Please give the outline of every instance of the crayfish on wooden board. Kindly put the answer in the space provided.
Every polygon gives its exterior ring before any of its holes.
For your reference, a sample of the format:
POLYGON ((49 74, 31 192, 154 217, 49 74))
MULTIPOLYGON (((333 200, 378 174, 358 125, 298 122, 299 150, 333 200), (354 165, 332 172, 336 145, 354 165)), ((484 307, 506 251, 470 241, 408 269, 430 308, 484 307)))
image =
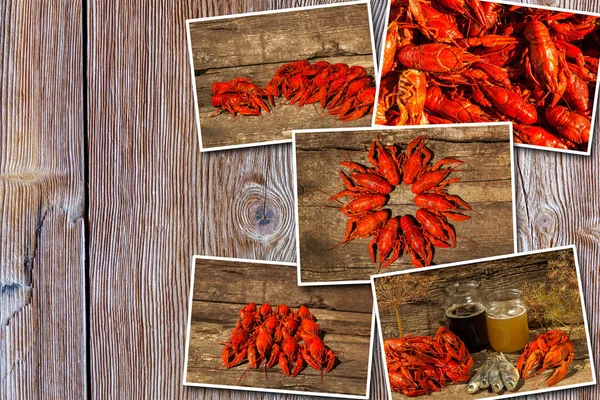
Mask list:
POLYGON ((464 162, 454 158, 443 158, 433 163, 434 152, 427 146, 427 141, 424 136, 419 136, 411 141, 403 151, 399 145, 384 145, 378 140, 373 140, 367 158, 372 167, 349 161, 339 163, 350 170, 349 175, 340 170, 340 175, 344 189, 328 199, 338 201, 346 196, 350 200, 339 208, 348 218, 344 240, 338 245, 344 245, 355 239, 372 237, 369 246, 369 254, 373 263, 379 262, 378 270, 387 267, 401 257, 405 252, 409 254, 414 266, 420 267, 432 265, 435 247, 442 248, 456 247, 456 235, 454 227, 449 221, 465 221, 471 218, 463 212, 471 210, 471 206, 459 196, 450 194, 447 189, 451 184, 459 181, 461 177, 450 177, 464 162), (389 200, 389 194, 400 184, 408 185, 415 195, 414 201, 418 208, 415 215, 391 216, 391 211, 384 208, 389 200))
POLYGON ((557 367, 551 376, 545 381, 548 387, 555 385, 567 375, 568 367, 574 358, 574 346, 567 333, 559 329, 555 329, 539 335, 530 343, 525 348, 517 362, 517 368, 521 377, 524 379, 537 375, 548 369, 557 367))
POLYGON ((227 111, 234 115, 255 116, 259 115, 263 112, 270 112, 269 103, 273 108, 275 104, 274 98, 284 96, 288 105, 298 104, 299 107, 306 105, 319 103, 322 109, 344 121, 356 120, 372 112, 376 90, 370 77, 362 66, 349 66, 343 63, 330 64, 326 61, 319 61, 312 64, 306 60, 301 60, 281 65, 264 88, 253 83, 251 79, 245 78, 236 78, 226 82, 215 82, 212 86, 212 105, 218 110, 212 115, 217 115, 223 111, 227 111))
POLYGON ((593 99, 597 81, 600 35, 598 17, 573 13, 471 0, 392 0, 382 63, 379 97, 377 101, 376 125, 402 125, 513 121, 515 142, 554 148, 584 151, 588 149, 593 99))
POLYGON ((469 380, 470 371, 473 365, 473 360, 464 343, 448 329, 441 326, 434 336, 414 336, 408 335, 401 338, 392 338, 384 340, 384 348, 390 385, 392 389, 411 397, 438 392, 450 382, 461 383, 469 380))
POLYGON ((227 368, 233 368, 248 360, 249 368, 257 369, 263 364, 265 371, 265 378, 267 370, 278 364, 285 376, 296 376, 308 365, 321 373, 329 373, 333 368, 337 359, 333 351, 325 345, 323 339, 324 335, 316 318, 306 306, 302 305, 295 311, 285 304, 281 304, 273 308, 267 303, 258 306, 254 303, 250 303, 239 310, 239 318, 228 340, 224 345, 221 356, 223 365, 227 368))

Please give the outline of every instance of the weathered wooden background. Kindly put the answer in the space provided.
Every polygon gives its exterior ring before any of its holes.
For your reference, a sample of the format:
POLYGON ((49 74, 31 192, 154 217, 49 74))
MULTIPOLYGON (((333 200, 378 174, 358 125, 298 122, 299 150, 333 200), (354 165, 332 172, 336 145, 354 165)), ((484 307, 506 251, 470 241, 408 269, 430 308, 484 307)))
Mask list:
MULTIPOLYGON (((445 319, 444 305, 445 289, 450 283, 474 280, 481 283, 482 293, 487 294, 499 289, 522 288, 525 283, 542 283, 547 281, 551 267, 549 262, 560 260, 568 264, 570 268, 576 268, 572 249, 564 249, 555 251, 465 265, 438 270, 417 272, 410 275, 405 274, 378 278, 374 279, 382 335, 383 340, 400 336, 395 307, 389 303, 389 286, 395 286, 422 292, 414 286, 415 278, 422 277, 431 279, 431 286, 427 288, 425 296, 412 297, 399 307, 402 329, 403 334, 426 335, 433 335, 445 319)), ((569 335, 575 346, 575 357, 569 368, 568 374, 557 386, 588 383, 592 381, 592 373, 585 329, 581 322, 576 322, 569 335)), ((460 384, 433 395, 449 399, 483 398, 489 395, 488 391, 480 391, 474 396, 468 394, 466 390, 467 384, 460 384)), ((554 370, 550 370, 544 373, 538 381, 531 379, 521 382, 516 390, 522 392, 536 389, 554 370)), ((532 312, 528 312, 531 341, 543 331, 532 312)), ((490 349, 472 353, 475 369, 480 368, 489 354, 494 354, 490 349)), ((583 321, 582 309, 572 309, 573 321, 583 321)), ((515 364, 520 353, 506 354, 507 359, 515 364)), ((395 399, 403 399, 407 396, 394 391, 391 396, 395 399)))
POLYGON ((367 3, 354 5, 330 7, 227 19, 190 22, 190 34, 201 128, 201 143, 204 149, 269 141, 290 139, 292 129, 351 126, 371 126, 372 114, 368 114, 359 119, 345 122, 334 116, 323 113, 318 105, 295 106, 285 106, 285 97, 276 98, 276 104, 269 113, 264 113, 260 116, 241 117, 237 118, 226 112, 214 117, 215 108, 211 104, 212 95, 211 89, 213 82, 226 81, 238 77, 248 77, 261 87, 270 81, 279 67, 285 63, 306 59, 313 63, 320 60, 364 66, 375 84, 373 48, 367 3))
MULTIPOLYGON (((514 251, 514 236, 510 130, 509 125, 503 125, 423 129, 419 128, 388 130, 373 130, 330 132, 296 132, 296 164, 298 188, 298 205, 300 265, 302 283, 357 280, 368 280, 371 275, 377 272, 377 265, 370 260, 368 245, 372 238, 354 240, 344 246, 334 247, 344 240, 348 218, 335 207, 340 205, 328 200, 327 193, 331 195, 345 189, 338 172, 343 169, 338 162, 349 159, 370 166, 367 157, 372 141, 379 136, 384 144, 398 144, 404 151, 410 142, 418 136, 425 135, 428 139, 427 146, 434 152, 433 163, 443 158, 457 158, 465 163, 448 177, 460 177, 461 181, 453 183, 447 187, 450 194, 459 196, 470 204, 474 211, 465 212, 473 217, 470 221, 453 222, 457 237, 457 247, 446 249, 435 248, 433 263, 439 264, 510 253, 514 251)), ((410 187, 402 183, 396 186, 385 209, 391 210, 391 216, 414 215, 417 209, 410 187)), ((408 253, 386 268, 385 272, 414 267, 408 253)))
POLYGON ((211 260, 200 258, 195 261, 194 281, 188 365, 186 380, 187 384, 215 384, 314 392, 365 396, 367 388, 368 364, 369 357, 373 301, 371 287, 367 284, 330 287, 298 287, 297 282, 297 270, 295 266, 251 263, 226 260, 211 260), (339 362, 322 380, 318 371, 307 366, 296 378, 285 378, 278 366, 270 369, 266 381, 263 368, 248 371, 238 385, 238 380, 248 367, 247 363, 226 370, 220 363, 221 343, 227 341, 238 319, 238 310, 251 301, 259 305, 266 302, 274 306, 284 303, 295 310, 303 304, 309 308, 325 333, 324 343, 335 352, 339 362))
MULTIPOLYGON (((0 224, 0 294, 3 325, 0 329, 0 391, 2 399, 81 398, 289 399, 294 397, 183 387, 182 382, 191 254, 200 254, 295 262, 295 247, 290 145, 205 154, 199 153, 184 19, 324 3, 320 1, 210 1, 107 2, 11 1, 0 2, 0 88, 0 224)), ((600 160, 595 139, 590 158, 517 149, 517 187, 519 248, 525 250, 576 243, 581 264, 587 309, 595 345, 600 343, 597 327, 600 290, 597 277, 600 257, 600 160)), ((543 399, 598 399, 596 387, 538 396, 543 399)), ((375 359, 371 399, 386 398, 380 358, 375 359)), ((540 2, 544 4, 600 12, 600 5, 594 0, 540 2)), ((384 28, 386 2, 373 0, 375 27, 379 38, 384 28)))

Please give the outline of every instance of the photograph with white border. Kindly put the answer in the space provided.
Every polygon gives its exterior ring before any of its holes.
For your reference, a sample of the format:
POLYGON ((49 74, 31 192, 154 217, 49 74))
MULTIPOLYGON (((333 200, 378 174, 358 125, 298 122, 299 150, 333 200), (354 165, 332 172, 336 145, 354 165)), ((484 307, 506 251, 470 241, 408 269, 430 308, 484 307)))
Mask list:
POLYGON ((511 123, 501 122, 486 124, 359 128, 355 129, 294 130, 293 156, 296 209, 296 236, 299 284, 303 286, 369 282, 370 276, 382 270, 392 271, 516 252, 516 223, 514 175, 514 157, 511 123), (386 157, 391 148, 396 153, 398 172, 396 179, 384 178, 386 157), (369 181, 383 181, 384 188, 368 188, 369 181))
POLYGON ((505 398, 587 386, 597 384, 579 266, 575 245, 554 248, 461 262, 414 270, 380 274, 371 277, 382 353, 386 366, 386 377, 390 399, 399 400, 411 395, 428 394, 440 399, 505 398), (418 375, 423 376, 426 370, 427 377, 419 381, 411 379, 418 375), (410 362, 414 364, 423 361, 420 366, 405 368, 410 362))
MULTIPOLYGON (((589 156, 594 135, 600 86, 597 78, 599 58, 597 39, 593 37, 600 13, 500 0, 492 2, 481 1, 485 14, 480 14, 469 5, 456 22, 440 4, 428 3, 416 13, 429 15, 425 21, 433 26, 407 25, 400 27, 405 9, 393 1, 388 2, 386 24, 380 44, 376 110, 372 117, 374 126, 397 125, 419 125, 500 121, 514 121, 515 146, 519 147, 589 156), (467 61, 463 69, 434 72, 405 67, 399 58, 422 65, 421 69, 427 69, 420 60, 419 47, 410 49, 415 53, 399 56, 401 47, 431 43, 431 39, 416 40, 408 31, 425 36, 441 32, 438 47, 431 47, 421 54, 454 50, 444 46, 459 46, 479 57, 483 54, 484 59, 467 61), (525 22, 541 21, 545 27, 531 28, 540 40, 526 40, 524 33, 525 22), (476 34, 472 31, 478 15, 486 15, 488 27, 476 34), (526 76, 540 87, 526 86, 515 89, 526 76), (525 21, 509 21, 510 16, 522 11, 525 21), (533 49, 541 56, 532 63, 526 61, 533 49), (431 76, 440 78, 439 84, 423 83, 431 76), (560 61, 549 66, 550 53, 560 61), (469 31, 452 33, 460 27, 469 27, 469 31), (477 88, 477 93, 465 97, 465 90, 470 93, 477 88), (511 59, 518 64, 518 69, 508 63, 511 59), (586 41, 583 51, 576 46, 586 41), (435 24, 443 25, 444 29, 435 28, 435 24), (491 61, 485 58, 488 54, 495 59, 491 61), (551 115, 551 121, 546 116, 547 109, 551 115), (535 63, 530 74, 528 67, 535 63), (512 32, 501 36, 504 30, 512 32), (456 39, 443 39, 448 35, 456 39), (470 23, 464 24, 463 17, 470 23)), ((447 53, 446 62, 450 64, 456 59, 447 53)), ((440 52, 435 62, 444 63, 440 52)))
POLYGON ((186 20, 187 36, 196 121, 201 151, 209 151, 290 142, 292 129, 371 126, 376 82, 376 56, 370 3, 366 0, 351 2, 186 20))
POLYGON ((369 398, 375 325, 372 292, 369 284, 303 288, 296 285, 296 264, 276 262, 201 256, 193 256, 192 266, 184 374, 184 385, 190 386, 361 399, 369 398))

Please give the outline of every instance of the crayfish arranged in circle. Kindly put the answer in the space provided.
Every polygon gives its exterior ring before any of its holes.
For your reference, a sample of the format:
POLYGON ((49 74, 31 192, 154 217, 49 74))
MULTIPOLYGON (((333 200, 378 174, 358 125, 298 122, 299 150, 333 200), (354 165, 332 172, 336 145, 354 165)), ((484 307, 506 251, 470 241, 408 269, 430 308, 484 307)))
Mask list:
POLYGON ((380 125, 404 125, 514 121, 514 142, 562 149, 587 150, 589 139, 600 52, 599 17, 491 2, 446 0, 392 0, 382 63, 380 89, 375 122, 380 125))
POLYGON ((465 345, 459 338, 442 325, 437 331, 435 336, 412 336, 408 335, 402 338, 385 339, 384 343, 389 381, 392 389, 411 397, 438 392, 449 382, 461 383, 469 380, 470 371, 473 365, 473 360, 465 345))
POLYGON ((264 88, 257 85, 247 78, 236 78, 226 82, 217 82, 212 85, 212 106, 218 109, 213 115, 217 115, 223 111, 227 111, 234 115, 255 116, 259 115, 263 112, 270 112, 269 103, 271 107, 275 106, 274 98, 283 96, 286 100, 286 104, 291 105, 296 104, 300 107, 305 105, 319 103, 322 109, 326 110, 329 114, 337 116, 343 121, 356 120, 372 112, 375 99, 375 87, 365 68, 361 66, 351 66, 341 63, 331 64, 326 61, 319 61, 312 64, 306 60, 302 60, 281 65, 277 70, 273 78, 268 82, 264 88))
POLYGON ((232 368, 246 361, 250 364, 248 368, 258 369, 263 364, 265 371, 265 379, 267 370, 278 364, 285 376, 296 376, 308 365, 321 373, 321 380, 323 372, 328 373, 333 369, 337 358, 332 350, 323 343, 324 335, 315 317, 304 304, 295 311, 285 304, 281 304, 273 308, 267 303, 258 306, 252 302, 240 309, 238 321, 222 351, 222 363, 227 368, 232 368))
POLYGON ((449 221, 467 221, 471 217, 462 213, 471 209, 471 205, 458 196, 449 194, 447 188, 453 183, 459 181, 459 177, 448 177, 464 162, 454 158, 444 158, 432 164, 434 153, 427 145, 424 136, 419 136, 410 142, 404 152, 399 145, 382 145, 378 139, 372 142, 367 158, 374 167, 368 167, 359 163, 348 161, 339 163, 350 170, 349 174, 339 171, 345 189, 329 198, 338 202, 340 198, 347 197, 351 200, 339 208, 348 218, 344 240, 338 245, 344 245, 355 239, 373 237, 369 245, 369 255, 374 264, 379 257, 379 269, 387 267, 401 257, 404 252, 408 253, 414 266, 419 267, 432 265, 435 247, 445 248, 456 247, 456 235, 454 227, 449 221), (401 183, 409 185, 415 195, 414 202, 419 207, 414 216, 408 215, 391 217, 391 210, 383 209, 389 200, 389 194, 401 183))
POLYGON ((538 335, 536 339, 527 345, 517 362, 517 368, 521 377, 526 379, 532 376, 537 375, 548 369, 558 367, 550 377, 545 381, 548 387, 555 385, 567 375, 568 367, 574 358, 574 346, 567 333, 559 329, 554 330, 550 330, 543 334, 538 335))

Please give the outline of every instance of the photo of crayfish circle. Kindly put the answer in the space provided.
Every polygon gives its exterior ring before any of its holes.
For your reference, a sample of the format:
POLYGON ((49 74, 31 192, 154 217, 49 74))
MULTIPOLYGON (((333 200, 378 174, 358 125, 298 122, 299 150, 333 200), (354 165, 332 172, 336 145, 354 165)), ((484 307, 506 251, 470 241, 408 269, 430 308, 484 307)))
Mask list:
POLYGON ((342 203, 339 210, 348 217, 345 236, 342 242, 334 247, 344 245, 357 238, 372 238, 368 246, 371 262, 378 264, 378 271, 389 266, 401 257, 404 253, 408 253, 414 266, 419 267, 430 266, 433 262, 435 248, 455 248, 457 243, 453 222, 468 221, 471 217, 465 214, 473 208, 459 196, 448 193, 448 189, 451 184, 459 181, 460 177, 451 177, 464 162, 455 158, 443 158, 433 163, 434 153, 427 145, 427 139, 422 135, 411 141, 404 150, 398 144, 384 145, 378 138, 372 141, 368 154, 368 160, 372 167, 351 161, 343 161, 339 164, 348 169, 348 173, 339 171, 344 189, 328 199, 342 203), (392 215, 392 211, 383 207, 389 204, 390 194, 402 186, 409 186, 413 196, 413 202, 418 208, 414 214, 392 215), (339 199, 347 197, 351 200, 343 204, 339 199))

